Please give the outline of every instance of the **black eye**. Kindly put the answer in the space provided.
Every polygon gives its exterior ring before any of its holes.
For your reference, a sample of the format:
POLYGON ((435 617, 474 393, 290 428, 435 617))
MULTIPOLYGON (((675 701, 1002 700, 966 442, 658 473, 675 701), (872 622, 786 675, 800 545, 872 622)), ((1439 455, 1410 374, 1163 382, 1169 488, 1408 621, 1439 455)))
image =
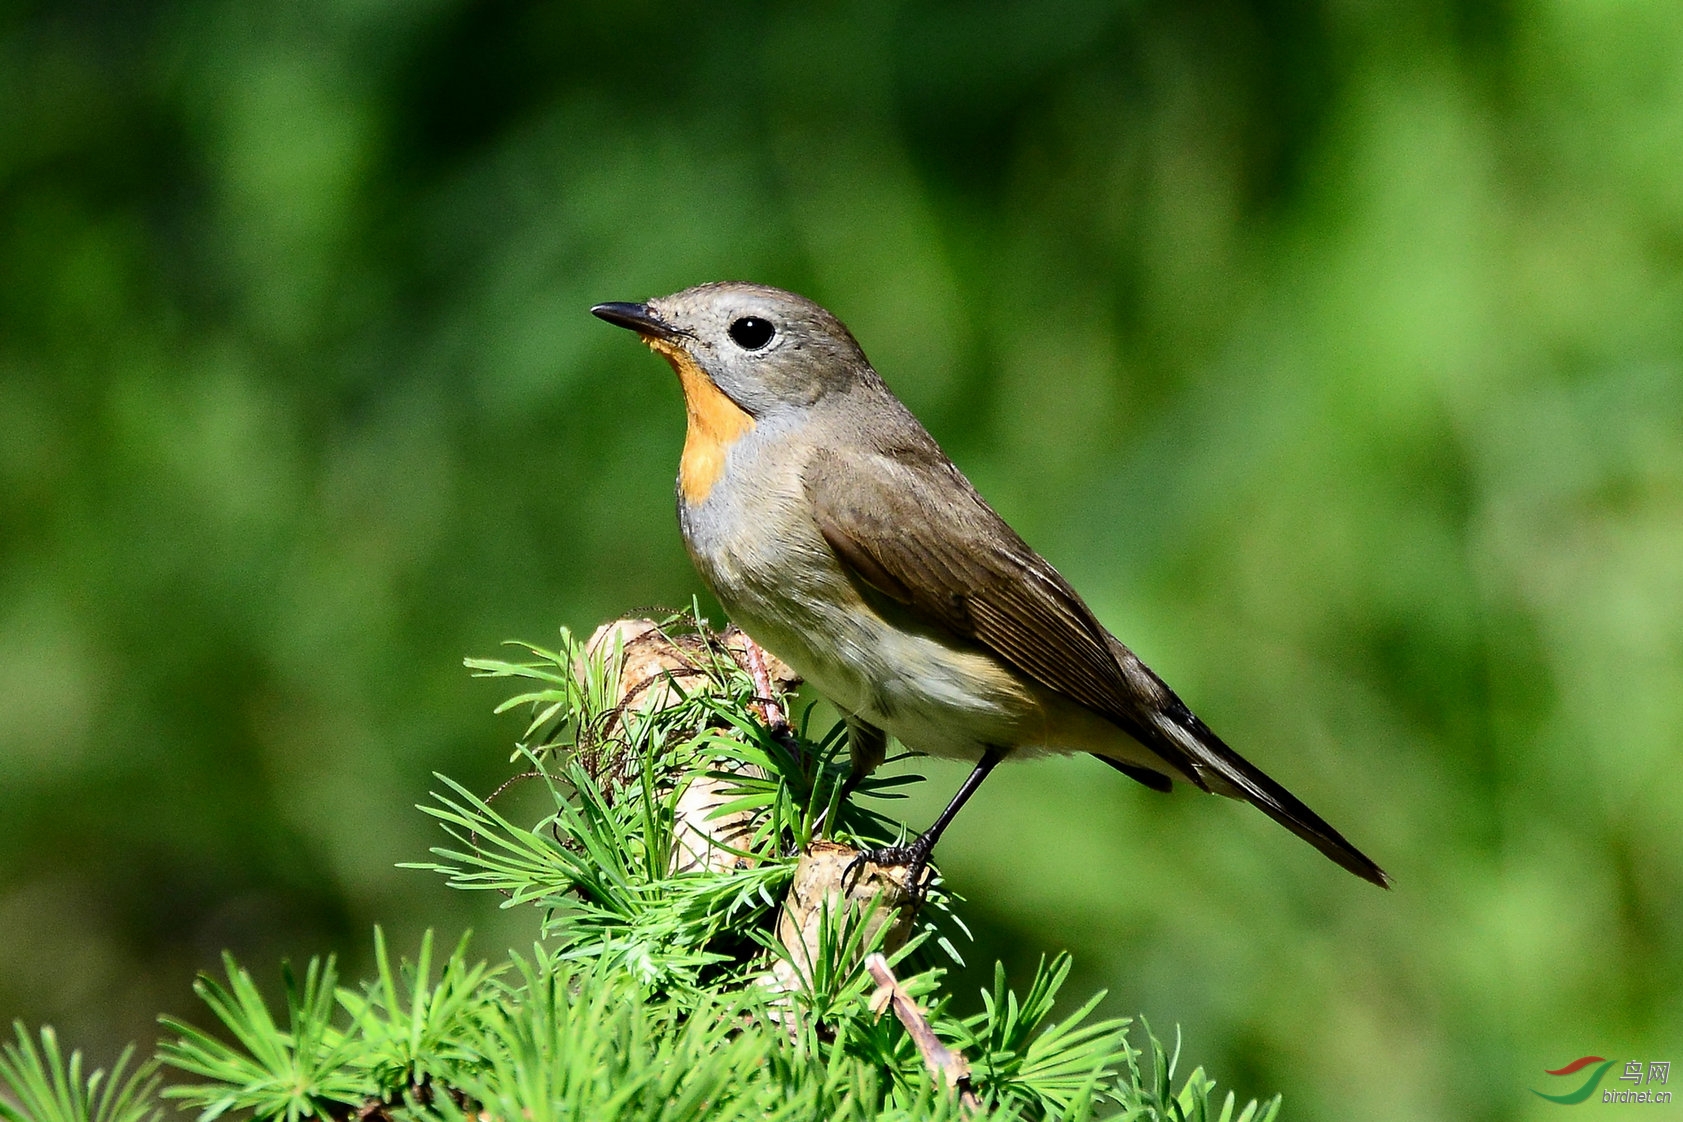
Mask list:
POLYGON ((761 349, 769 343, 775 332, 775 328, 770 322, 760 318, 750 316, 737 319, 729 326, 729 334, 738 345, 749 351, 761 349))

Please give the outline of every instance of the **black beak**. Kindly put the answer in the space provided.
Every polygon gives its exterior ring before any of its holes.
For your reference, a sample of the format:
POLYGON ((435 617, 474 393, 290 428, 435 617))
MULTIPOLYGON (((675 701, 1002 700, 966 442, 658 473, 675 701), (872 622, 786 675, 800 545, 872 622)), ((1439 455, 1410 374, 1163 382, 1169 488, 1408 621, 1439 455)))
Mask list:
POLYGON ((599 304, 591 308, 591 313, 606 322, 634 331, 643 336, 661 339, 672 339, 681 333, 667 324, 653 313, 646 304, 615 302, 599 304))

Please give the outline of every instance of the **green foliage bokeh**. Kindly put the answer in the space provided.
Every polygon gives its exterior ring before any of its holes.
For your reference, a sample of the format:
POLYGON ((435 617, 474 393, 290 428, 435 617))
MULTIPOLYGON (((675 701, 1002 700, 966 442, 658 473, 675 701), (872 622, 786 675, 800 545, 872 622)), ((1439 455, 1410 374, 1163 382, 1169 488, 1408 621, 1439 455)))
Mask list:
MULTIPOLYGON (((829 305, 982 490, 1219 732, 1348 834, 1398 878, 1390 895, 1358 883, 1243 806, 1139 791, 1089 760, 1002 768, 943 842, 943 869, 979 919, 980 961, 1032 962, 1066 946, 1117 1011, 1182 1025, 1241 1095, 1283 1090, 1295 1118, 1540 1117, 1543 1070, 1587 1054, 1666 1061, 1683 1036, 1683 60, 1683 21, 1666 1, 1345 4, 1265 0, 697 5, 482 3, 244 5, 187 0, 173 5, 15 4, 0 17, 0 1018, 52 1023, 102 1060, 191 1002, 190 979, 228 947, 247 962, 339 951, 355 974, 366 928, 476 927, 495 946, 494 918, 396 866, 435 842, 415 804, 434 770, 492 782, 515 732, 486 717, 497 696, 459 666, 509 636, 687 600, 698 588, 673 526, 671 484, 684 421, 669 371, 584 309, 729 277, 786 285, 829 305)), ((924 820, 959 779, 931 765, 924 820)))

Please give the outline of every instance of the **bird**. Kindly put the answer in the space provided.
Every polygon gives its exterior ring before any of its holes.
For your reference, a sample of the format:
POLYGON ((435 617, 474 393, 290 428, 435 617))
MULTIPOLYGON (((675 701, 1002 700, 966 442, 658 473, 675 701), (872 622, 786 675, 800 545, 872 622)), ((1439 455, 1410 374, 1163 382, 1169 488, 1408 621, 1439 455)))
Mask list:
POLYGON ((1177 783, 1248 802, 1359 878, 1389 888, 1388 874, 1285 788, 1226 744, 1132 651, 1108 631, 1070 584, 995 511, 878 374, 846 325, 817 303, 779 288, 744 282, 712 282, 642 302, 608 302, 590 308, 595 317, 631 331, 673 367, 682 390, 688 423, 675 486, 681 538, 699 574, 738 627, 800 674, 844 716, 850 740, 848 791, 885 759, 888 735, 918 753, 973 762, 973 769, 931 826, 911 840, 866 854, 880 865, 908 866, 911 883, 920 883, 937 842, 959 811, 1003 759, 1085 752, 1154 791, 1167 792, 1177 783))

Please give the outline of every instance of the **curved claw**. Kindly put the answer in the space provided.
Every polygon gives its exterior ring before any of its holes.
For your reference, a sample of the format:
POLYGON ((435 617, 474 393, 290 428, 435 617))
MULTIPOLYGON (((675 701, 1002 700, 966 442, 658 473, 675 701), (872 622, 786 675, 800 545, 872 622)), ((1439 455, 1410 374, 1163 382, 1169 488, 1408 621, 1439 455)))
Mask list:
POLYGON ((869 852, 861 851, 854 857, 844 869, 839 883, 844 896, 850 896, 869 857, 869 852))

